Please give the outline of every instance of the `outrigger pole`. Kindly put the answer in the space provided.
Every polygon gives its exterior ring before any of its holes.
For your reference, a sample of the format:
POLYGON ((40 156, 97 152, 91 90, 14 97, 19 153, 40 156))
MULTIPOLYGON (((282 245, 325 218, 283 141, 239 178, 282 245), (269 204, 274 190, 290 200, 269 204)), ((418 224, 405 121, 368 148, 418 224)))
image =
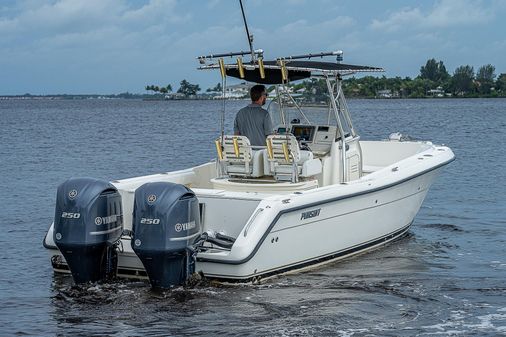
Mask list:
MULTIPOLYGON (((217 54, 214 54, 199 56, 197 58, 201 63, 207 59, 223 58, 224 57, 242 56, 246 55, 251 54, 251 52, 245 51, 240 51, 238 52, 233 52, 217 54)), ((252 52, 256 55, 261 56, 263 55, 263 50, 261 49, 257 49, 259 50, 255 50, 252 52)))
POLYGON ((343 51, 339 50, 337 51, 325 52, 305 54, 303 55, 290 56, 286 57, 281 57, 277 59, 280 60, 287 60, 306 59, 310 59, 315 57, 319 57, 322 58, 326 56, 336 56, 336 60, 339 62, 343 60, 343 51))
POLYGON ((253 48, 253 35, 250 35, 247 23, 243 6, 242 1, 243 0, 239 0, 242 14, 244 22, 246 32, 250 49, 251 55, 251 63, 254 63, 255 61, 255 54, 256 54, 253 48))

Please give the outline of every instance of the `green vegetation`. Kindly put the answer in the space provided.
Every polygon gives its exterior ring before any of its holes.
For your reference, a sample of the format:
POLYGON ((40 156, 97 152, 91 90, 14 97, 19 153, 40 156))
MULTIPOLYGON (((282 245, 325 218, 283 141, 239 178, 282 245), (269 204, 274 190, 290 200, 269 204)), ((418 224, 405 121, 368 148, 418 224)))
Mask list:
MULTIPOLYGON (((449 73, 442 61, 431 58, 420 68, 418 77, 413 78, 407 77, 403 78, 399 77, 388 78, 384 76, 374 76, 354 77, 343 79, 343 91, 347 97, 368 98, 415 98, 438 97, 506 97, 506 74, 500 74, 496 80, 495 67, 490 64, 481 66, 476 73, 471 65, 463 65, 456 68, 453 74, 449 73)), ((174 93, 170 84, 165 87, 159 87, 151 84, 145 87, 146 91, 153 91, 152 99, 211 99, 222 92, 222 86, 219 82, 213 87, 208 88, 204 93, 200 94, 201 89, 198 84, 193 84, 183 79, 178 90, 174 93)), ((298 83, 289 84, 293 92, 297 94, 298 99, 307 102, 325 102, 328 98, 325 80, 312 78, 298 83)), ((267 91, 271 92, 275 87, 271 86, 267 91)))
MULTIPOLYGON (((385 77, 367 76, 359 78, 353 77, 343 80, 343 90, 347 97, 376 98, 414 98, 437 97, 506 97, 506 74, 500 74, 496 80, 495 67, 489 63, 479 68, 475 75, 473 66, 466 65, 456 68, 453 75, 449 74, 443 62, 430 59, 420 69, 420 74, 414 79, 409 77, 403 78, 399 77, 389 78, 385 77)), ((301 93, 303 101, 318 102, 326 101, 327 97, 326 93, 327 89, 324 80, 311 79, 291 86, 295 92, 301 93)))
POLYGON ((177 99, 196 98, 197 93, 201 90, 199 84, 193 84, 189 82, 184 78, 180 83, 180 87, 176 93, 172 93, 173 90, 171 84, 169 84, 165 87, 161 87, 154 85, 147 85, 145 88, 146 91, 153 91, 153 96, 152 94, 151 99, 162 99, 166 98, 177 99))
POLYGON ((161 87, 153 85, 149 85, 145 87, 145 90, 148 91, 153 91, 154 93, 167 94, 168 92, 172 92, 172 88, 171 84, 169 84, 165 87, 161 87))
POLYGON ((208 92, 222 92, 223 89, 221 83, 217 83, 217 85, 216 86, 212 88, 209 88, 205 91, 208 92))
MULTIPOLYGON (((420 68, 420 73, 415 79, 395 77, 394 78, 367 76, 360 78, 353 78, 343 80, 343 87, 345 94, 350 97, 381 97, 390 98, 394 97, 411 98, 436 97, 506 97, 506 88, 505 86, 506 74, 500 74, 496 81, 495 68, 492 64, 488 64, 480 67, 475 75, 473 67, 468 65, 458 67, 451 76, 442 62, 434 59, 429 59, 425 65, 420 68)), ((306 82, 306 87, 314 87, 314 84, 306 82)))
POLYGON ((442 61, 437 62, 434 58, 427 61, 426 65, 420 68, 420 78, 429 80, 435 82, 444 82, 448 80, 450 76, 445 67, 442 61))
POLYGON ((199 85, 197 84, 192 84, 186 80, 184 78, 180 83, 180 87, 177 91, 177 93, 184 95, 184 97, 188 98, 189 97, 195 97, 200 90, 201 90, 199 85))

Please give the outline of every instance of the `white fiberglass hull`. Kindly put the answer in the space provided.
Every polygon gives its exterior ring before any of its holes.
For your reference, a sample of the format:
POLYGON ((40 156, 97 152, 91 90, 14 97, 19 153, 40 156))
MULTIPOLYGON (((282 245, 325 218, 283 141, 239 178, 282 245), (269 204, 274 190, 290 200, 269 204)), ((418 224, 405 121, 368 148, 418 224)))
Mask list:
POLYGON ((264 234, 253 251, 246 256, 232 260, 207 258, 206 254, 200 255, 197 264, 197 269, 202 270, 208 276, 227 279, 251 279, 255 277, 275 274, 301 268, 331 260, 341 258, 369 250, 389 242, 405 233, 412 222, 439 170, 434 170, 399 184, 375 191, 340 196, 336 195, 333 200, 311 202, 311 205, 288 205, 275 215, 264 234), (315 211, 320 215, 306 220, 301 218, 304 213, 315 211))
MULTIPOLYGON (((195 269, 212 278, 244 281, 303 268, 366 251, 387 243, 405 233, 417 214, 430 187, 443 167, 454 159, 453 152, 449 148, 421 142, 361 142, 365 157, 371 160, 364 162, 364 175, 359 179, 346 183, 284 193, 267 193, 213 189, 211 184, 205 185, 214 175, 215 165, 210 163, 186 170, 123 180, 113 182, 122 196, 125 229, 131 229, 134 191, 142 184, 155 181, 169 181, 191 186, 203 206, 202 230, 224 230, 236 239, 230 250, 210 249, 198 252, 195 269), (396 153, 399 159, 391 157, 396 153)), ((118 262, 118 276, 146 276, 142 263, 133 252, 129 238, 124 237, 118 262)), ((51 255, 60 255, 53 241, 53 226, 45 237, 45 247, 51 249, 51 255)), ((66 263, 61 258, 52 260, 55 271, 63 271, 66 263)))

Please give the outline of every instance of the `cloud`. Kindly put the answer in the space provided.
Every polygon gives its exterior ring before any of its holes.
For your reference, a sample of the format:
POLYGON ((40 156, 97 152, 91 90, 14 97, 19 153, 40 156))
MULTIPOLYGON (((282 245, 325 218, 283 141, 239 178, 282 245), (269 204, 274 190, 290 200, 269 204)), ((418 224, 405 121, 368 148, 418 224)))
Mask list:
POLYGON ((103 21, 110 18, 116 12, 121 11, 121 6, 117 6, 117 1, 105 0, 101 1, 97 0, 76 0, 72 1, 68 0, 63 0, 53 3, 44 3, 32 8, 21 11, 18 15, 0 20, 0 28, 2 33, 18 34, 26 31, 50 34, 61 31, 73 31, 93 28, 99 21, 103 21), (2 29, 8 27, 8 32, 2 29))
POLYGON ((399 11, 392 13, 387 19, 382 21, 375 19, 372 21, 371 26, 374 30, 381 30, 389 32, 399 31, 402 28, 406 26, 416 24, 423 21, 423 16, 421 12, 418 8, 410 9, 412 8, 404 8, 399 11))
POLYGON ((163 25, 176 24, 188 21, 191 15, 186 14, 179 14, 176 10, 176 0, 151 0, 139 8, 135 8, 124 0, 60 0, 55 2, 37 2, 30 7, 19 5, 17 14, 9 17, 0 18, 0 36, 20 36, 28 32, 33 39, 44 38, 54 38, 60 36, 71 36, 73 32, 77 38, 79 34, 90 35, 94 32, 111 31, 115 28, 127 31, 137 31, 161 24, 163 25))
POLYGON ((337 29, 341 29, 355 25, 355 21, 353 18, 346 16, 339 16, 330 20, 314 23, 309 23, 306 19, 301 19, 287 24, 281 27, 280 31, 283 33, 296 33, 309 34, 317 32, 324 32, 330 30, 337 29))
POLYGON ((221 0, 211 0, 207 2, 207 8, 212 9, 213 9, 219 5, 221 4, 221 0))
POLYGON ((167 20, 164 22, 173 23, 183 23, 188 21, 191 17, 189 14, 181 15, 175 11, 176 4, 176 0, 151 0, 148 4, 138 9, 125 11, 122 18, 130 22, 138 23, 148 23, 154 21, 167 20))
POLYGON ((464 25, 470 25, 486 23, 494 17, 493 11, 489 8, 482 8, 482 2, 459 0, 444 0, 435 5, 435 9, 426 17, 427 21, 426 25, 430 27, 444 27, 464 25))
MULTIPOLYGON (((8 8, 3 8, 0 15, 0 68, 9 69, 12 77, 23 86, 28 88, 37 85, 47 90, 60 91, 51 88, 59 86, 68 87, 64 82, 79 78, 79 82, 69 86, 90 92, 96 88, 119 87, 123 85, 133 87, 132 83, 137 83, 133 76, 147 76, 153 78, 169 67, 170 53, 173 43, 182 37, 181 31, 187 26, 182 24, 189 21, 193 18, 182 10, 176 0, 150 0, 141 2, 126 0, 26 0, 16 2, 8 8), (36 84, 35 77, 49 79, 45 84, 36 84)), ((15 90, 10 88, 0 86, 0 90, 15 90)))
POLYGON ((494 12, 491 6, 485 9, 481 1, 463 0, 439 0, 429 11, 425 13, 419 8, 412 8, 406 7, 390 14, 388 18, 384 20, 374 19, 370 26, 374 30, 379 30, 389 32, 394 32, 406 29, 432 29, 483 24, 488 22, 494 18, 494 12))
MULTIPOLYGON (((215 81, 219 73, 197 72, 195 56, 210 53, 249 50, 239 5, 235 0, 211 0, 204 2, 173 0, 0 0, 0 67, 4 80, 0 85, 0 92, 118 92, 122 90, 137 90, 146 84, 171 82, 175 87, 182 78, 201 83, 215 81)), ((278 2, 263 0, 246 0, 244 3, 250 31, 255 37, 254 46, 265 50, 266 58, 342 49, 345 53, 345 62, 383 66, 396 75, 414 76, 427 57, 439 57, 451 66, 468 63, 470 59, 483 59, 504 70, 504 24, 501 20, 506 11, 506 0, 452 0, 408 1, 380 3, 372 2, 365 7, 362 2, 340 2, 337 6, 334 0, 285 0, 278 2)))
POLYGON ((271 32, 265 31, 260 31, 261 40, 270 43, 273 50, 286 50, 285 53, 298 51, 313 52, 324 51, 329 48, 336 49, 344 48, 339 42, 352 30, 356 23, 353 18, 346 16, 339 16, 328 20, 317 22, 312 22, 302 19, 286 24, 271 32))

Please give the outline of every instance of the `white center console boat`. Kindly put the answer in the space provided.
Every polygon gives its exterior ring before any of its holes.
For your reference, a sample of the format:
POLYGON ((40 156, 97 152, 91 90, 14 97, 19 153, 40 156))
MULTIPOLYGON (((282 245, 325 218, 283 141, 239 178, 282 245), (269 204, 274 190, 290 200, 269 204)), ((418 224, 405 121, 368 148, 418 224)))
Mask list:
MULTIPOLYGON (((183 170, 108 182, 91 179, 69 179, 58 188, 54 223, 50 227, 44 241, 45 247, 49 250, 55 272, 71 272, 77 283, 105 279, 111 276, 149 277, 152 286, 164 288, 184 283, 193 271, 201 271, 206 277, 232 281, 249 281, 338 259, 376 248, 402 236, 408 230, 430 187, 444 166, 455 158, 450 148, 425 141, 404 141, 397 139, 363 142, 353 126, 341 85, 342 77, 359 72, 378 71, 382 69, 329 62, 302 60, 316 56, 311 54, 268 61, 263 61, 262 52, 251 49, 251 62, 245 62, 239 57, 236 63, 225 64, 223 57, 246 54, 241 52, 200 57, 201 69, 218 69, 223 78, 234 77, 250 82, 274 85, 277 93, 275 101, 280 123, 266 139, 265 146, 253 148, 246 137, 222 134, 216 139, 217 160, 183 170), (328 90, 327 124, 312 124, 304 110, 291 95, 287 83, 314 77, 324 82, 328 90), (297 110, 303 120, 285 121, 288 107, 297 110)), ((340 52, 318 54, 339 56, 340 52)))

